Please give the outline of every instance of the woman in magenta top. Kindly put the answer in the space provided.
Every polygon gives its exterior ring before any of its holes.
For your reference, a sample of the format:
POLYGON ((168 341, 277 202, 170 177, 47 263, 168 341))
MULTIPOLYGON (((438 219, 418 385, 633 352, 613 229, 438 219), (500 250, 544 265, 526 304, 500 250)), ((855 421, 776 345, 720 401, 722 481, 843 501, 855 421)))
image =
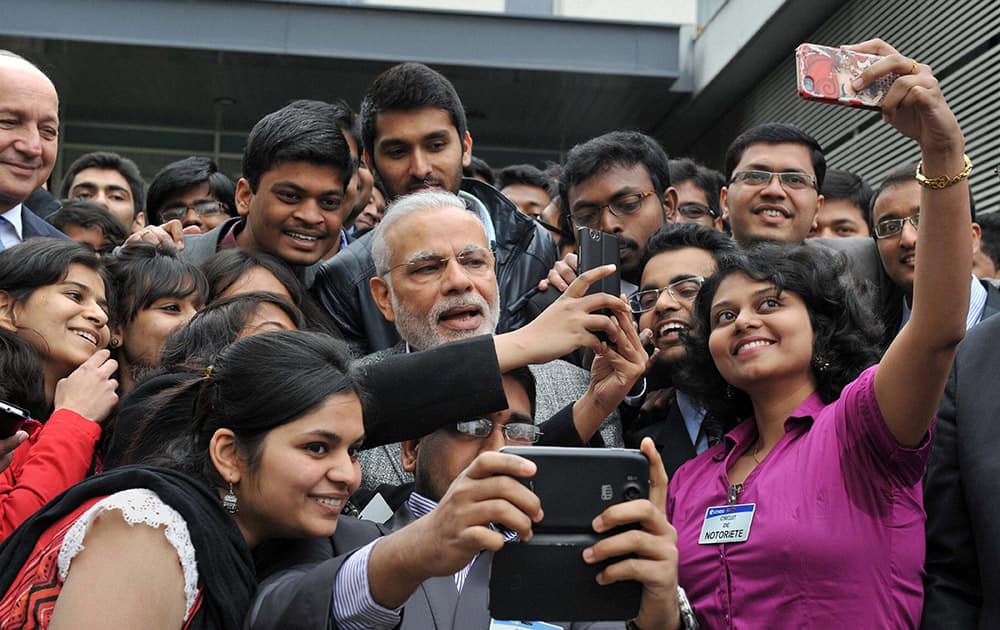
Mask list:
MULTIPOLYGON (((921 611, 924 540, 921 479, 929 447, 929 431, 957 344, 964 335, 971 268, 969 189, 963 135, 931 72, 877 39, 851 48, 887 56, 862 74, 864 84, 890 73, 899 74, 883 102, 883 119, 919 143, 923 160, 919 173, 927 179, 920 196, 919 266, 915 266, 912 316, 877 366, 871 316, 843 281, 844 265, 815 247, 761 245, 720 264, 719 270, 703 287, 696 303, 700 330, 694 340, 691 388, 698 387, 705 402, 748 418, 725 436, 724 440, 681 468, 672 480, 666 514, 678 531, 679 579, 703 625, 710 628, 917 627, 921 611)), ((743 190, 751 179, 735 178, 728 195, 755 194, 783 200, 816 190, 774 190, 792 183, 773 176, 755 191, 743 190)), ((881 229, 887 238, 916 226, 903 217, 881 229)), ((788 164, 775 164, 768 170, 791 171, 788 164)))

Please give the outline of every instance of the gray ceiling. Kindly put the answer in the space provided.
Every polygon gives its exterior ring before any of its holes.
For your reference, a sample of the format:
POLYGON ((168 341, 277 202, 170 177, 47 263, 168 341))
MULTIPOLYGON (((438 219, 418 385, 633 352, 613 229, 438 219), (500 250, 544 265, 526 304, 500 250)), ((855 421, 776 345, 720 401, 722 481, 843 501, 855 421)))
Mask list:
MULTIPOLYGON (((134 154, 146 173, 184 153, 210 153, 219 108, 220 130, 235 135, 222 137, 222 154, 239 154, 243 136, 261 116, 296 98, 330 99, 341 96, 356 109, 366 88, 375 76, 398 60, 365 59, 362 51, 344 53, 348 57, 235 50, 212 50, 202 46, 120 44, 80 27, 81 36, 54 37, 4 33, 18 30, 0 25, 0 46, 25 55, 48 71, 60 91, 67 159, 96 146, 110 146, 134 154)), ((623 73, 622 62, 604 50, 584 47, 591 59, 554 49, 543 51, 553 69, 540 69, 545 63, 523 64, 536 69, 526 69, 501 59, 502 68, 481 64, 490 51, 471 49, 468 58, 456 53, 463 48, 452 46, 451 63, 428 61, 453 82, 467 110, 476 153, 496 166, 514 162, 555 160, 575 143, 616 128, 654 129, 681 96, 670 91, 677 71, 676 52, 666 56, 657 46, 676 49, 676 27, 658 27, 505 19, 507 23, 483 27, 487 37, 494 26, 502 43, 507 32, 512 48, 529 33, 533 37, 547 32, 573 42, 596 41, 605 36, 631 38, 623 73), (511 31, 511 24, 527 30, 511 31)), ((448 21, 433 21, 444 30, 424 36, 448 37, 448 21)), ((459 24, 463 47, 470 47, 469 28, 459 24)), ((52 30, 70 33, 72 25, 53 22, 52 30)), ((182 8, 184 3, 162 0, 166 8, 182 8)), ((400 11, 388 15, 397 20, 408 17, 400 11)), ((229 10, 233 3, 216 7, 220 11, 229 10)), ((295 50, 286 40, 280 47, 295 50)), ((137 39, 133 32, 123 40, 137 39)), ((484 18, 464 16, 467 21, 484 18)), ((273 47, 262 41, 261 49, 273 47)))

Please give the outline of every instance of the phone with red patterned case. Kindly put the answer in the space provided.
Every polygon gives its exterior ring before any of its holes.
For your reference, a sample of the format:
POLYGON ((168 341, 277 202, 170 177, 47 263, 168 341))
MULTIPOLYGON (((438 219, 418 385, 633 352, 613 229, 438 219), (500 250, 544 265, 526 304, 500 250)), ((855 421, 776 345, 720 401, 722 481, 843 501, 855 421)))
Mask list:
POLYGON ((898 74, 891 74, 881 77, 860 91, 855 91, 851 85, 851 81, 866 68, 882 58, 881 56, 851 51, 846 49, 804 43, 796 48, 797 85, 798 94, 801 99, 878 111, 885 96, 898 74))

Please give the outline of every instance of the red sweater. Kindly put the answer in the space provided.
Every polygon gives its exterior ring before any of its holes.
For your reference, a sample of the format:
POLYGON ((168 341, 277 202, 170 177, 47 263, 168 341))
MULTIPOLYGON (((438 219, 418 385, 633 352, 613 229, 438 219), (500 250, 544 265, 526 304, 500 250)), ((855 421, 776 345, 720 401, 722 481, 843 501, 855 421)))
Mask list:
POLYGON ((16 448, 10 466, 0 473, 0 541, 4 540, 23 522, 49 501, 72 485, 84 479, 93 460, 95 447, 101 433, 101 426, 70 410, 58 408, 44 425, 34 420, 27 421, 22 428, 29 433, 28 439, 16 448))

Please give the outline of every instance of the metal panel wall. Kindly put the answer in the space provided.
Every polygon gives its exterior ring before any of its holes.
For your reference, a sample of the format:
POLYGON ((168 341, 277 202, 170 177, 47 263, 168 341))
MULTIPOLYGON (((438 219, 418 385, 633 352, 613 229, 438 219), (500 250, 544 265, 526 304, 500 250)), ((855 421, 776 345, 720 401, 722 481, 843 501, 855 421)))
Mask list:
MULTIPOLYGON (((951 0, 850 0, 806 41, 829 45, 857 42, 877 36, 887 40, 903 52, 933 67, 966 135, 967 151, 976 166, 970 180, 979 212, 1000 210, 1000 180, 993 170, 1000 162, 1000 109, 997 85, 997 63, 1000 59, 1000 4, 994 0, 966 0, 958 4, 951 0)), ((814 135, 825 148, 829 165, 854 171, 876 186, 890 168, 919 157, 917 146, 881 122, 879 114, 804 102, 795 97, 795 67, 791 50, 786 61, 767 75, 746 98, 725 114, 726 124, 715 127, 723 133, 735 133, 764 122, 786 122, 799 125, 814 135)), ((711 146, 728 139, 713 137, 717 132, 711 132, 698 142, 711 146)))

